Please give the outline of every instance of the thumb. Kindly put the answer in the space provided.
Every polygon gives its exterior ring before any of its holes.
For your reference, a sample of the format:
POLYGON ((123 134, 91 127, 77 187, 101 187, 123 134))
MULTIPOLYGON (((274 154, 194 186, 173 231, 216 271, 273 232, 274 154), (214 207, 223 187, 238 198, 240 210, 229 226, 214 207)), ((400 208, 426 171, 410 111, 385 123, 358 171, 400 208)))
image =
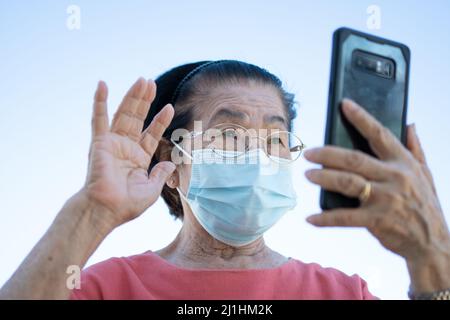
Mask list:
POLYGON ((175 164, 169 161, 164 161, 157 163, 152 169, 149 175, 149 182, 156 188, 160 191, 161 191, 164 185, 176 168, 175 164))

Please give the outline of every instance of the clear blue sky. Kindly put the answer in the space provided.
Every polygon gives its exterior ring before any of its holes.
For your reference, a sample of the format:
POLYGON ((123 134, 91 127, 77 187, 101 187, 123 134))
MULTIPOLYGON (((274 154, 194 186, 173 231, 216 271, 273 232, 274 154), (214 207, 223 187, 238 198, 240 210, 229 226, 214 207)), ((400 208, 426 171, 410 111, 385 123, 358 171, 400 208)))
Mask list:
MULTIPOLYGON (((412 58, 408 121, 416 123, 433 173, 446 217, 450 221, 450 205, 447 197, 450 192, 449 144, 450 130, 450 92, 449 88, 450 60, 450 2, 445 0, 423 1, 281 1, 73 1, 0 1, 0 137, 1 162, 0 179, 1 220, 0 225, 0 285, 5 281, 45 231, 67 198, 80 188, 85 178, 90 130, 91 101, 97 80, 102 79, 109 83, 111 115, 128 87, 138 76, 153 77, 178 64, 205 59, 239 59, 260 65, 278 75, 297 96, 300 106, 294 130, 308 146, 317 146, 323 143, 331 49, 331 33, 338 27, 347 26, 403 42, 411 48, 412 58), (67 7, 73 3, 81 8, 81 30, 69 30, 66 25, 67 7), (368 30, 366 8, 372 4, 378 5, 381 10, 381 30, 368 30)), ((305 169, 312 166, 304 160, 299 160, 296 172, 296 188, 299 198, 297 209, 286 216, 266 237, 270 246, 284 254, 302 260, 337 268, 349 274, 357 273, 368 281, 370 291, 382 298, 405 298, 409 282, 403 259, 387 251, 363 229, 317 229, 303 222, 307 214, 318 212, 319 189, 306 181, 303 175, 305 169)), ((181 224, 171 219, 162 201, 158 201, 142 217, 114 231, 87 263, 91 264, 113 256, 124 256, 164 247, 175 235, 181 224)))

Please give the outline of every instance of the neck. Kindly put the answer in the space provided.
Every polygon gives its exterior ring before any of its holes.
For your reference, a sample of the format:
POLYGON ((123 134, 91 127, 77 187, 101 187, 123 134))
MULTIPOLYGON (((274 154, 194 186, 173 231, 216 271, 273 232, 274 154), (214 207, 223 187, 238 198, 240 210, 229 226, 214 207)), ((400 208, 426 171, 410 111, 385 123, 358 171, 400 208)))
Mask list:
POLYGON ((191 215, 190 217, 185 217, 182 228, 173 242, 163 249, 156 252, 158 255, 176 265, 188 268, 213 268, 215 269, 228 268, 251 269, 256 268, 272 268, 281 264, 287 260, 286 258, 267 247, 262 237, 247 245, 240 247, 233 247, 217 240, 207 233, 191 215))

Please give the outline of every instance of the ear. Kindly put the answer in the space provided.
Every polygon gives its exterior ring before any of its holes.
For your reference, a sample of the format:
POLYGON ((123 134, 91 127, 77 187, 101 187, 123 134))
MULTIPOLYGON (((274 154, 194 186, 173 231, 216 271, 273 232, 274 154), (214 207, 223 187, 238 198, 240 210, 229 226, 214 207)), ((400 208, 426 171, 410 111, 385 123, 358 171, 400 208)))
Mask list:
POLYGON ((166 184, 169 188, 174 189, 178 187, 179 185, 179 176, 177 171, 175 170, 167 181, 166 184))
MULTIPOLYGON (((155 152, 155 156, 158 161, 172 161, 171 155, 172 153, 173 145, 167 138, 163 137, 162 137, 155 152)), ((175 169, 173 173, 170 176, 166 183, 167 186, 173 189, 179 186, 179 174, 177 169, 175 169)))

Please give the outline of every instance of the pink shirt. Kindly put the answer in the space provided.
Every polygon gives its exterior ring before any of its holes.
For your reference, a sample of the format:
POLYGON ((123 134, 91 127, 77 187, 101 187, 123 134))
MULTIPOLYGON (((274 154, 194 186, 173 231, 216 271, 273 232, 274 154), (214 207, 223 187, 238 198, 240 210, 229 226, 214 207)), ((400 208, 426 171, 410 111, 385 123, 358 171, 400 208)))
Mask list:
POLYGON ((368 290, 366 282, 356 275, 349 276, 335 269, 322 267, 314 263, 307 264, 292 258, 279 267, 267 269, 189 269, 176 266, 150 251, 145 253, 128 257, 118 258, 112 258, 94 265, 84 270, 81 277, 81 288, 72 290, 71 299, 196 299, 239 300, 244 299, 255 300, 278 299, 377 299, 368 290))

